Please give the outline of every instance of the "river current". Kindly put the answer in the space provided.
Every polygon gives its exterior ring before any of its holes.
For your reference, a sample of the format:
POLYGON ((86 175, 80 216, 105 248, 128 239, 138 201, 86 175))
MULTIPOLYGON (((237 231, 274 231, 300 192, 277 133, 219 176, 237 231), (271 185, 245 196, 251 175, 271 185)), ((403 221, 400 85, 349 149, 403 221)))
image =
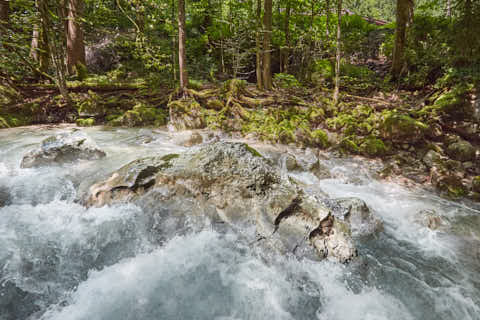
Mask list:
POLYGON ((243 319, 398 320, 480 319, 480 210, 472 204, 448 201, 420 188, 409 188, 376 179, 375 166, 355 158, 340 159, 331 157, 320 160, 332 174, 330 178, 320 180, 308 172, 286 172, 303 183, 306 189, 333 197, 357 197, 363 200, 384 223, 384 231, 357 244, 360 257, 347 266, 326 260, 318 262, 271 254, 268 260, 233 231, 220 231, 194 221, 188 231, 176 229, 175 221, 156 229, 153 221, 138 207, 128 204, 85 209, 78 200, 91 184, 104 178, 123 165, 140 157, 180 152, 186 148, 176 145, 167 131, 142 129, 109 129, 98 127, 84 129, 108 155, 105 159, 33 169, 19 169, 22 156, 46 137, 70 128, 40 126, 0 130, 0 319, 83 320, 160 319, 243 319), (422 224, 422 209, 440 216, 444 226, 434 231, 422 224))

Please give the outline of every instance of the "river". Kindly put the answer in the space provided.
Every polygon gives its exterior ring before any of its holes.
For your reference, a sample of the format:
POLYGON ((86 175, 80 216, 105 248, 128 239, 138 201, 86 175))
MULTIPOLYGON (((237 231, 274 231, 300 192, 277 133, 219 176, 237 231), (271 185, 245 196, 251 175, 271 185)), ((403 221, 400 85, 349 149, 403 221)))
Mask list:
POLYGON ((61 320, 180 319, 303 319, 337 320, 480 319, 480 210, 472 204, 448 201, 420 188, 410 188, 377 179, 373 163, 354 158, 339 159, 332 156, 321 160, 331 173, 330 178, 320 180, 308 172, 285 173, 302 182, 309 192, 325 193, 332 197, 357 197, 364 200, 372 210, 384 223, 384 231, 357 244, 360 257, 347 265, 326 260, 318 262, 274 255, 267 260, 232 230, 219 231, 207 226, 192 226, 189 232, 175 229, 175 223, 162 225, 160 231, 139 207, 128 204, 85 209, 78 200, 91 184, 105 178, 113 171, 132 160, 145 156, 178 153, 186 148, 176 145, 167 131, 140 129, 112 129, 97 127, 83 129, 107 153, 107 157, 96 161, 81 161, 73 164, 32 169, 19 169, 22 156, 47 136, 68 130, 67 126, 37 126, 0 130, 0 320, 21 319, 61 320), (421 223, 421 210, 432 210, 442 219, 444 226, 437 230, 431 230, 421 223))

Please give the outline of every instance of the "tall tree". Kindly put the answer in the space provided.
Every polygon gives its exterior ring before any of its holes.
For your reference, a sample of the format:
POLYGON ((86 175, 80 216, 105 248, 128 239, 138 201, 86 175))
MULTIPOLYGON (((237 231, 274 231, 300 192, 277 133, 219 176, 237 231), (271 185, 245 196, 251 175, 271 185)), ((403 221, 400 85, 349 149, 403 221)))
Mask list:
POLYGON ((183 93, 188 86, 188 75, 186 63, 186 24, 185 19, 186 21, 185 6, 185 0, 178 0, 178 21, 179 55, 179 62, 180 84, 180 88, 183 93))
POLYGON ((335 76, 335 81, 334 95, 333 97, 335 106, 336 104, 337 106, 339 101, 340 79, 340 73, 341 51, 341 28, 342 6, 342 0, 337 0, 337 23, 336 46, 336 53, 335 76))
POLYGON ((405 52, 406 38, 408 25, 412 17, 413 11, 413 0, 397 0, 396 21, 395 42, 393 52, 393 57, 391 73, 392 73, 393 80, 398 80, 402 72, 402 70, 405 64, 405 52))
POLYGON ((263 90, 263 77, 262 58, 263 60, 261 35, 262 25, 261 17, 262 11, 262 0, 257 0, 256 13, 257 24, 256 27, 256 71, 257 85, 258 89, 263 90))
POLYGON ((264 0, 264 17, 263 21, 264 27, 263 56, 263 80, 264 88, 268 90, 272 89, 273 85, 272 77, 271 62, 271 48, 272 26, 272 0, 264 0))
MULTIPOLYGON (((9 2, 6 0, 0 0, 0 23, 4 26, 8 26, 9 20, 9 2)), ((4 28, 0 28, 0 35, 1 37, 4 33, 4 28)))
POLYGON ((290 27, 291 5, 291 0, 286 0, 285 18, 284 23, 285 45, 285 46, 281 52, 281 60, 280 65, 281 71, 287 73, 288 71, 289 50, 290 46, 290 27))
POLYGON ((85 53, 84 36, 80 21, 83 11, 83 0, 68 0, 67 5, 68 5, 67 28, 67 69, 69 74, 73 74, 75 71, 79 72, 78 68, 84 68, 86 63, 85 60, 85 53))
POLYGON ((33 28, 31 47, 30 55, 33 60, 38 63, 39 67, 40 74, 37 76, 43 77, 42 73, 44 74, 48 71, 49 65, 49 58, 50 52, 48 42, 49 42, 48 33, 48 10, 46 0, 35 0, 35 6, 37 10, 37 16, 33 28))

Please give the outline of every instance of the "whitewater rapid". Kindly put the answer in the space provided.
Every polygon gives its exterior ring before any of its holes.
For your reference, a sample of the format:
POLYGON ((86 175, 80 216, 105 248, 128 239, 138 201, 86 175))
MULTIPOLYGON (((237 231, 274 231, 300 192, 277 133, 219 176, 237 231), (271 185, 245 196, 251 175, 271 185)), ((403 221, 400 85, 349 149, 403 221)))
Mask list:
POLYGON ((306 172, 287 173, 304 184, 308 192, 338 197, 359 197, 384 221, 384 231, 359 243, 359 258, 347 266, 328 261, 316 262, 262 252, 252 248, 238 232, 214 228, 208 223, 172 221, 161 225, 136 206, 128 204, 86 209, 77 200, 89 186, 130 161, 145 156, 178 153, 186 149, 175 144, 169 133, 161 130, 88 128, 84 129, 108 155, 105 159, 94 161, 83 161, 70 165, 20 170, 21 157, 47 136, 68 130, 68 127, 29 127, 0 130, 0 320, 21 319, 66 320, 172 319, 300 319, 341 320, 480 319, 480 212, 472 204, 447 201, 421 189, 407 189, 399 185, 377 180, 374 167, 360 159, 326 159, 321 162, 330 170, 332 177, 320 180, 306 172), (438 230, 430 230, 418 221, 420 210, 434 210, 448 227, 438 230))

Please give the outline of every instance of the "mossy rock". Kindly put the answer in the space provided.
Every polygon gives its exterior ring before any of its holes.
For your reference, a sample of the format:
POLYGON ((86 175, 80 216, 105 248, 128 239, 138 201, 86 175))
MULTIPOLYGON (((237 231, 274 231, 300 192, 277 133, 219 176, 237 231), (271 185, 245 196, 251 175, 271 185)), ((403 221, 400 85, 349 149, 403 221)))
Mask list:
POLYGON ((468 141, 462 140, 458 141, 450 144, 447 149, 446 152, 450 157, 456 160, 464 162, 467 161, 471 161, 475 160, 476 154, 476 149, 468 141))
POLYGON ((473 115, 474 111, 468 101, 468 94, 471 90, 470 86, 464 84, 460 84, 445 93, 441 94, 436 100, 433 106, 435 108, 444 114, 456 119, 470 119, 473 115))
POLYGON ((0 116, 0 128, 8 128, 10 127, 7 122, 4 118, 0 116))
POLYGON ((201 106, 196 100, 192 98, 186 99, 181 99, 169 102, 168 106, 170 113, 170 123, 178 130, 201 129, 206 127, 206 123, 204 115, 205 110, 201 106))
POLYGON ((85 119, 77 119, 76 122, 77 126, 83 127, 87 127, 94 126, 95 124, 95 119, 93 118, 89 118, 85 119))
POLYGON ((477 193, 480 193, 480 176, 477 176, 473 178, 472 183, 472 190, 477 193))
POLYGON ((339 145, 341 153, 351 153, 356 154, 360 152, 360 149, 358 145, 353 138, 349 137, 347 137, 342 140, 339 145))
POLYGON ((365 155, 374 157, 375 156, 382 156, 386 154, 388 150, 384 142, 380 139, 373 137, 368 137, 359 147, 359 151, 363 154, 365 155))
POLYGON ((162 126, 166 124, 167 120, 167 114, 165 110, 153 107, 143 103, 138 103, 130 110, 126 111, 123 115, 113 114, 106 117, 107 124, 113 126, 126 126, 130 127, 149 126, 162 126))
POLYGON ((405 114, 402 114, 395 111, 388 111, 384 113, 384 119, 380 127, 380 130, 383 137, 390 140, 394 142, 411 143, 417 142, 423 138, 428 127, 427 125, 422 122, 415 119, 405 114))
POLYGON ((317 129, 311 132, 311 134, 312 140, 315 145, 321 148, 328 148, 330 144, 329 141, 328 136, 326 132, 320 129, 317 129))

